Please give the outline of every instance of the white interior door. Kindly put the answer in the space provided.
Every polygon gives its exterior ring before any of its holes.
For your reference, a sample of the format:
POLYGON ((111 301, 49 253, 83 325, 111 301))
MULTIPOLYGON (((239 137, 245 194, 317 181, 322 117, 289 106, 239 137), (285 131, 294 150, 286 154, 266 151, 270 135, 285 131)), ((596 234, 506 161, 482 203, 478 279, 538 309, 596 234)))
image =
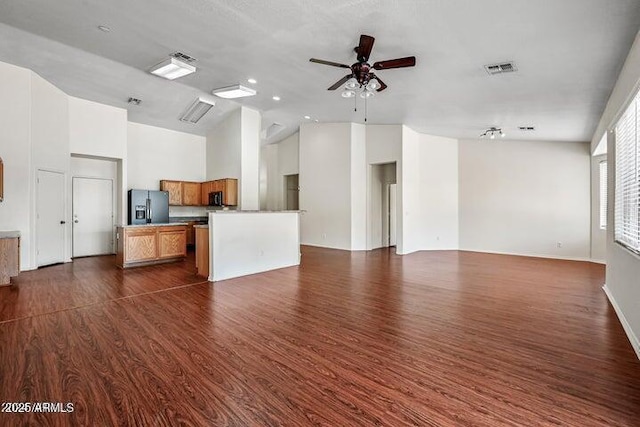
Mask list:
POLYGON ((40 170, 37 173, 36 192, 36 219, 37 265, 42 266, 64 262, 65 258, 65 232, 66 228, 65 211, 65 177, 63 173, 40 170))
POLYGON ((397 226, 396 203, 396 192, 397 184, 389 184, 389 204, 388 202, 389 209, 389 246, 396 246, 396 232, 397 226))
POLYGON ((73 177, 73 256, 77 257, 109 254, 113 253, 113 181, 109 179, 73 177))

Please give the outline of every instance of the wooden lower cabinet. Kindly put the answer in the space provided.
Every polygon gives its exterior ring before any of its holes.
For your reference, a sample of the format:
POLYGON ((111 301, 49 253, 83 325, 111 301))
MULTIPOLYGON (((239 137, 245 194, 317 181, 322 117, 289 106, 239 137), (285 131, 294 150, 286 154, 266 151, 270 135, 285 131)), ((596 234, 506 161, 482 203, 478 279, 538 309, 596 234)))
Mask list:
POLYGON ((196 267, 198 276, 209 277, 209 228, 207 227, 200 226, 195 228, 196 237, 196 267))
POLYGON ((116 265, 121 268, 152 264, 184 259, 186 255, 186 240, 187 226, 183 225, 173 226, 155 226, 117 227, 117 242, 116 265))
POLYGON ((186 256, 186 227, 179 230, 158 231, 158 258, 167 258, 182 257, 186 256))
POLYGON ((0 285, 9 285, 11 277, 16 277, 19 273, 20 265, 20 237, 8 237, 6 238, 0 238, 0 285))

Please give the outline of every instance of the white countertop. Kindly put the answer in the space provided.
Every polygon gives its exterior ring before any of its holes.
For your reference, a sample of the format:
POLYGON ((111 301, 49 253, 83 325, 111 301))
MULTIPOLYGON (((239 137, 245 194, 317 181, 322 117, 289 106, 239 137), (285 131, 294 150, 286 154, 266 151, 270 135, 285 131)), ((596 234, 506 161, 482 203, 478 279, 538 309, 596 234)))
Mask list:
POLYGON ((0 231, 0 239, 11 238, 20 238, 20 231, 14 230, 10 230, 12 231, 0 231))
POLYGON ((211 214, 257 214, 287 213, 300 213, 305 211, 299 210, 216 210, 207 211, 211 214))
POLYGON ((124 225, 117 225, 117 227, 128 228, 152 227, 159 227, 180 226, 186 226, 189 224, 185 222, 173 222, 171 223, 156 223, 146 224, 124 225))

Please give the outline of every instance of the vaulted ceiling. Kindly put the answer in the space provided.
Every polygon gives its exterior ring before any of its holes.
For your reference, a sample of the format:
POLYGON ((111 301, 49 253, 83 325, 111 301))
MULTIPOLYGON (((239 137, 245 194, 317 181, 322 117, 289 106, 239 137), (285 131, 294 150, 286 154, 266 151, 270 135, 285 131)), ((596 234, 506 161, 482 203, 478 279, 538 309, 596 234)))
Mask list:
POLYGON ((350 64, 361 33, 376 37, 371 61, 416 55, 417 67, 377 72, 389 87, 367 103, 368 124, 403 123, 420 132, 459 138, 474 138, 490 126, 502 127, 511 139, 589 141, 640 24, 640 3, 636 0, 322 0, 241 1, 237 0, 3 0, 0 9, 0 60, 32 69, 71 95, 128 109, 132 121, 203 135, 240 103, 263 112, 263 128, 278 122, 283 130, 264 142, 273 142, 296 131, 307 115, 322 122, 364 121, 363 103, 354 112, 354 102, 326 89, 345 74, 345 70, 309 63, 310 56, 350 64), (209 94, 212 89, 238 83, 248 85, 247 78, 256 78, 258 95, 235 102, 216 99, 216 107, 195 126, 178 121, 178 117, 197 96, 209 94), (173 82, 148 74, 149 68, 177 50, 196 58, 197 72, 173 82), (483 65, 513 60, 518 72, 489 76, 483 65), (126 104, 130 96, 144 100, 139 107, 126 104), (536 126, 533 133, 520 132, 518 126, 536 126), (109 33, 97 29, 108 25, 109 33))

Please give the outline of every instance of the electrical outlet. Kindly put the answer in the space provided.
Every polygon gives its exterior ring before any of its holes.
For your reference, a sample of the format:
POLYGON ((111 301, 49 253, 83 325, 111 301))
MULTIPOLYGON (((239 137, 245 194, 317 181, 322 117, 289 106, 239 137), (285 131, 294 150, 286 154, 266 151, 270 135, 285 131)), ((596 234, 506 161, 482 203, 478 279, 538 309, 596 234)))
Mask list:
POLYGON ((557 248, 562 248, 562 242, 557 242, 557 248))
POLYGON ((326 233, 322 233, 322 239, 326 239, 327 236, 326 233))

